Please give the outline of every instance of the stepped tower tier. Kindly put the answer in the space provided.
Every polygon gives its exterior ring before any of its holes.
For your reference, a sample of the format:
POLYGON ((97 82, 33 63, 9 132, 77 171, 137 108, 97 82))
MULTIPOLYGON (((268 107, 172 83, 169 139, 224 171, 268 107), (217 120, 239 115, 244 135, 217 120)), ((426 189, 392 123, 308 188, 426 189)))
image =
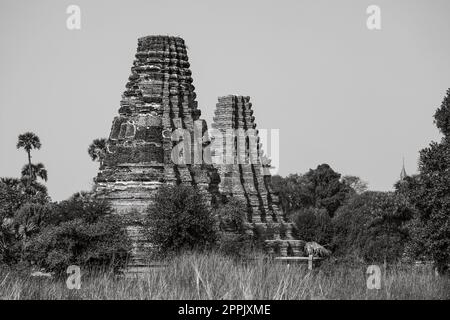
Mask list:
POLYGON ((162 184, 187 184, 197 186, 210 203, 214 188, 213 167, 203 162, 203 135, 207 130, 206 122, 200 118, 201 113, 196 102, 196 95, 184 40, 178 37, 162 36, 148 36, 138 39, 137 50, 129 78, 120 103, 119 114, 114 118, 107 145, 107 151, 95 181, 94 191, 97 197, 109 200, 116 213, 125 215, 128 220, 128 232, 133 244, 129 266, 129 270, 144 270, 148 262, 148 250, 151 246, 143 235, 142 224, 142 215, 146 213, 146 208, 151 204, 154 194, 162 184), (173 156, 175 148, 183 139, 190 139, 191 146, 196 138, 197 143, 200 135, 200 151, 193 148, 186 154, 173 156), (197 162, 183 160, 189 155, 194 159, 194 152, 197 157, 197 162), (189 138, 184 135, 174 135, 178 130, 189 134, 189 138))
POLYGON ((170 157, 175 143, 172 138, 172 133, 177 129, 184 129, 193 134, 196 125, 203 132, 207 130, 206 122, 200 119, 201 112, 198 108, 185 43, 180 37, 160 36, 148 36, 139 39, 137 50, 129 78, 120 102, 119 115, 114 118, 107 146, 107 153, 96 179, 95 191, 100 196, 109 199, 117 213, 128 213, 132 207, 133 211, 144 212, 154 193, 162 183, 183 183, 198 184, 206 191, 209 187, 208 174, 202 170, 189 165, 177 166, 170 157))
POLYGON ((250 228, 256 229, 260 232, 270 232, 274 237, 266 242, 268 252, 276 254, 297 256, 301 255, 304 242, 300 240, 295 240, 292 233, 294 225, 287 220, 280 208, 278 197, 271 188, 270 162, 264 155, 260 141, 250 98, 243 96, 228 95, 223 97, 219 97, 215 112, 211 136, 211 150, 212 161, 220 177, 218 189, 222 196, 231 196, 241 199, 247 206, 247 223, 250 228))

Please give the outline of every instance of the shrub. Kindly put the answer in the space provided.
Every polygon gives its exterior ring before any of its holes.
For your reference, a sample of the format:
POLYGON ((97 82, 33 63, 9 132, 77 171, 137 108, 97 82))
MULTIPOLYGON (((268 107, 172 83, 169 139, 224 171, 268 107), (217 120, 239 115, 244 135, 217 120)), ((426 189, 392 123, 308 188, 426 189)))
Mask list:
POLYGON ((124 265, 129 248, 119 216, 100 217, 96 222, 89 223, 79 218, 64 222, 58 225, 49 226, 44 229, 29 242, 26 251, 26 259, 30 262, 48 270, 59 272, 63 272, 69 265, 73 264, 86 267, 111 267, 115 269, 122 267, 124 265))
POLYGON ((292 218, 296 226, 296 232, 299 238, 306 241, 314 241, 324 245, 330 243, 332 236, 333 229, 331 219, 325 209, 319 209, 310 207, 296 211, 292 216, 292 218))
POLYGON ((224 201, 226 202, 221 204, 214 209, 214 215, 218 218, 219 222, 219 226, 222 231, 229 231, 243 233, 245 228, 245 223, 247 219, 247 207, 245 203, 238 199, 233 197, 230 197, 224 201))
POLYGON ((252 235, 244 233, 230 233, 222 232, 220 235, 220 239, 218 243, 218 249, 222 254, 239 259, 245 258, 251 255, 257 247, 255 240, 252 235))
POLYGON ((20 249, 20 245, 16 238, 12 228, 12 220, 13 219, 9 218, 4 220, 0 226, 0 265, 5 264, 11 264, 17 262, 19 255, 20 249))
POLYGON ((247 218, 247 205, 238 199, 233 197, 229 197, 213 211, 219 222, 220 234, 220 238, 218 242, 218 248, 223 254, 237 258, 242 258, 248 256, 253 250, 256 244, 254 238, 248 229, 250 226, 246 224, 247 218))
POLYGON ((111 214, 111 208, 106 201, 94 198, 87 194, 76 194, 70 199, 53 206, 51 213, 46 215, 40 231, 27 239, 24 251, 24 260, 51 271, 62 272, 70 265, 74 264, 85 267, 91 267, 110 266, 116 269, 122 267, 126 260, 127 254, 130 249, 130 243, 126 233, 125 226, 121 217, 111 214))
POLYGON ((24 243, 31 230, 28 230, 32 227, 34 233, 39 229, 35 226, 33 227, 30 209, 32 214, 41 207, 46 206, 50 200, 45 186, 34 181, 29 185, 23 180, 12 178, 0 178, 0 264, 14 264, 21 260, 24 243), (29 225, 24 222, 28 220, 29 225))
POLYGON ((353 256, 368 262, 381 262, 385 260, 391 262, 400 259, 404 251, 404 247, 409 238, 408 230, 406 226, 414 211, 405 197, 391 192, 366 192, 360 195, 356 195, 345 205, 340 208, 333 219, 334 234, 333 243, 334 254, 341 255, 353 256))
POLYGON ((78 218, 82 218, 87 223, 92 223, 97 221, 100 217, 104 217, 112 214, 114 212, 107 201, 98 199, 86 192, 77 192, 69 199, 61 202, 57 205, 48 219, 48 223, 55 225, 78 218))
POLYGON ((51 213, 52 207, 50 204, 24 203, 15 213, 12 217, 3 219, 3 222, 0 227, 0 262, 11 264, 16 263, 23 260, 23 254, 29 239, 40 231, 45 222, 45 220, 51 213))
POLYGON ((46 187, 44 185, 34 182, 28 187, 25 182, 19 179, 11 178, 0 178, 0 220, 2 221, 6 218, 11 218, 18 209, 25 203, 33 203, 44 204, 49 203, 50 199, 48 196, 46 187))
POLYGON ((159 253, 166 253, 179 251, 183 249, 203 249, 212 247, 217 241, 218 237, 218 229, 217 222, 213 215, 204 198, 196 187, 180 185, 174 186, 162 186, 155 195, 153 204, 148 207, 148 214, 145 218, 146 234, 150 242, 157 247, 159 253))

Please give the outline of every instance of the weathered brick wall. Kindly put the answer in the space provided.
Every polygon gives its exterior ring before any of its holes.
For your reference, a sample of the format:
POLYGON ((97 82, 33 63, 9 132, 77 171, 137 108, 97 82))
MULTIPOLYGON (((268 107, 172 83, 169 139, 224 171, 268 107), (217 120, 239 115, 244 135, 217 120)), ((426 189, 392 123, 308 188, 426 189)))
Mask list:
POLYGON ((272 239, 266 242, 268 252, 284 256, 290 255, 297 256, 302 254, 303 241, 294 239, 292 234, 293 225, 284 215, 279 206, 279 201, 278 197, 271 188, 271 177, 266 165, 262 161, 264 157, 259 138, 251 103, 249 97, 230 95, 229 96, 219 97, 215 112, 213 128, 217 130, 212 138, 214 140, 212 154, 213 163, 220 177, 218 188, 222 195, 235 197, 240 199, 247 204, 247 225, 255 231, 266 233, 266 236, 270 232, 272 239))
MULTIPOLYGON (((197 104, 185 43, 182 38, 165 36, 147 36, 139 39, 137 50, 129 78, 120 102, 119 115, 113 119, 110 135, 107 143, 108 151, 95 181, 95 191, 98 197, 108 199, 118 214, 138 216, 144 214, 160 184, 188 184, 198 186, 208 200, 212 202, 212 197, 214 168, 202 163, 191 165, 177 165, 172 160, 171 154, 176 142, 170 138, 175 129, 187 129, 194 140, 194 125, 200 125, 203 131, 207 130, 206 122, 202 120, 197 123, 201 114, 197 104)), ((146 255, 140 251, 144 246, 138 221, 133 219, 129 227, 130 233, 135 241, 132 264, 142 263, 142 257, 146 255)))
MULTIPOLYGON (((179 167, 174 164, 171 155, 174 143, 171 139, 171 133, 178 128, 186 129, 193 133, 195 121, 199 120, 201 113, 198 108, 185 44, 183 39, 177 37, 161 36, 147 36, 139 39, 137 50, 129 78, 120 103, 119 114, 113 121, 108 143, 108 151, 104 163, 96 179, 97 182, 114 181, 118 183, 128 182, 153 181, 164 183, 183 183, 198 184, 207 190, 209 181, 205 182, 203 178, 196 178, 196 172, 208 169, 200 164, 201 170, 193 170, 194 166, 179 167), (148 169, 139 172, 129 167, 133 165, 139 165, 148 169)), ((119 192, 111 192, 113 185, 97 189, 98 194, 111 200, 113 205, 121 192, 130 197, 130 205, 133 197, 137 198, 141 196, 138 191, 123 190, 119 192)), ((202 125, 206 131, 206 124, 203 120, 202 125)))

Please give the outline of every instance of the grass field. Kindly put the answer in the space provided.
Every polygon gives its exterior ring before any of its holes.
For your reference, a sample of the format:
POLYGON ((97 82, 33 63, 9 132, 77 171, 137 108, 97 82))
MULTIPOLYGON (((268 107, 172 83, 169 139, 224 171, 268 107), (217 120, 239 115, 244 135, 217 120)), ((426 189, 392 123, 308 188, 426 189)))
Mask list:
POLYGON ((382 276, 381 289, 368 290, 366 284, 367 279, 366 270, 367 266, 351 267, 323 265, 310 272, 305 265, 292 264, 288 265, 270 261, 256 260, 245 263, 235 261, 216 253, 205 254, 187 253, 168 260, 166 268, 153 271, 140 279, 129 279, 115 276, 107 272, 99 272, 82 275, 81 290, 68 290, 64 279, 40 279, 21 276, 5 269, 0 270, 0 299, 289 299, 450 299, 450 280, 448 276, 437 276, 431 271, 408 266, 404 267, 396 266, 388 267, 382 276))

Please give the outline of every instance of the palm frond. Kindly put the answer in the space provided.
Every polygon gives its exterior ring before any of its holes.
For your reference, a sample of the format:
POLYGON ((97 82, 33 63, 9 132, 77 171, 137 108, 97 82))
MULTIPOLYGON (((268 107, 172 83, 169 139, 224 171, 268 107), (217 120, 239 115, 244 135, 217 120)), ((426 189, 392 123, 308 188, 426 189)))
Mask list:
MULTIPOLYGON (((45 181, 49 180, 48 179, 48 173, 45 167, 42 163, 37 163, 39 164, 31 164, 31 181, 35 181, 38 177, 45 181)), ((29 180, 30 171, 30 168, 28 164, 24 165, 21 171, 22 180, 23 179, 29 180)))
POLYGON ((27 132, 19 135, 17 145, 16 144, 17 149, 23 148, 27 151, 29 151, 33 149, 40 149, 41 147, 41 143, 39 137, 35 134, 31 132, 27 132))

